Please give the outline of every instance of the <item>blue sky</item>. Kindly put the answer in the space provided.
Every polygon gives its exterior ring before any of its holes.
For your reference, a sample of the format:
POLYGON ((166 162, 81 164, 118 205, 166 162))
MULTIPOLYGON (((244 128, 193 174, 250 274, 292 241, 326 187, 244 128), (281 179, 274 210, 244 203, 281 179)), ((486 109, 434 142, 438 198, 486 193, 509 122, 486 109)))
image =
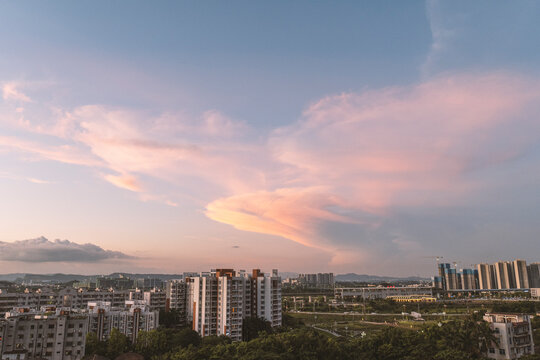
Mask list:
POLYGON ((0 241, 6 255, 34 247, 37 261, 27 262, 24 255, 12 260, 0 258, 0 272, 67 270, 79 272, 143 270, 173 272, 221 266, 279 268, 285 271, 349 271, 385 274, 429 275, 434 265, 428 256, 437 255, 466 264, 519 256, 531 261, 540 229, 533 216, 538 210, 539 151, 538 120, 540 41, 538 2, 469 1, 293 1, 201 1, 139 2, 3 1, 0 7, 0 72, 0 197, 0 241), (81 256, 79 261, 59 256, 45 262, 47 251, 67 252, 72 246, 81 256), (84 257, 87 242, 101 247, 105 255, 84 257), (53 239, 67 239, 71 243, 55 243, 53 239))

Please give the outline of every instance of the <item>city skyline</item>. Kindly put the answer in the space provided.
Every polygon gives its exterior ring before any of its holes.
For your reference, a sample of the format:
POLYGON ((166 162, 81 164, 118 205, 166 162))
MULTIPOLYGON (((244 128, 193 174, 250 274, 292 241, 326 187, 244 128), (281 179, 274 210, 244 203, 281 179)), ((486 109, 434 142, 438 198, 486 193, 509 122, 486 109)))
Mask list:
POLYGON ((31 1, 0 3, 0 79, 0 273, 98 273, 125 272, 172 273, 213 268, 278 268, 287 272, 349 272, 396 276, 432 276, 435 255, 468 263, 492 263, 502 258, 536 261, 540 226, 536 218, 540 208, 540 52, 534 45, 540 41, 540 3, 442 1, 313 3, 309 2, 182 2, 46 3, 31 1))

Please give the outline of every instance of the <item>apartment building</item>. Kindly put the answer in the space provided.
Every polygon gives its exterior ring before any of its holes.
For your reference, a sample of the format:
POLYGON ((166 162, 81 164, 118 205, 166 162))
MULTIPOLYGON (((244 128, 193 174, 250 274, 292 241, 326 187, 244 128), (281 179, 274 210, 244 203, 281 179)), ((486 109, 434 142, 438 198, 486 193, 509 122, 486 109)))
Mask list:
POLYGON ((72 309, 86 309, 89 302, 109 302, 113 308, 123 308, 127 300, 147 300, 150 307, 160 310, 166 308, 166 292, 155 289, 147 292, 142 292, 138 290, 90 290, 81 289, 65 288, 58 291, 47 289, 32 291, 27 290, 21 293, 8 293, 0 292, 0 317, 15 307, 25 307, 37 309, 44 306, 68 307, 72 309))
POLYGON ((517 314, 494 314, 486 313, 483 319, 488 322, 496 337, 496 341, 489 346, 487 356, 492 359, 517 359, 525 355, 534 354, 534 349, 533 334, 529 315, 517 314))
POLYGON ((516 286, 515 282, 515 278, 514 267, 512 262, 505 261, 501 261, 494 264, 497 289, 514 289, 516 286))
POLYGON ((202 336, 219 335, 225 335, 230 337, 234 340, 242 340, 242 326, 244 318, 251 317, 261 317, 268 321, 274 326, 281 326, 281 279, 278 275, 277 270, 273 271, 272 275, 264 274, 257 269, 250 274, 243 271, 235 271, 231 269, 219 269, 206 273, 201 273, 198 277, 186 277, 187 295, 188 306, 186 306, 187 318, 192 324, 192 328, 202 336))
POLYGON ((144 300, 127 300, 122 308, 112 308, 110 302, 97 302, 89 303, 87 310, 74 310, 69 308, 50 306, 43 306, 38 310, 25 307, 18 307, 9 311, 4 319, 0 319, 0 360, 36 360, 40 359, 51 360, 80 360, 84 356, 86 335, 90 332, 95 332, 99 340, 107 340, 113 328, 117 329, 134 343, 141 330, 149 331, 157 328, 159 324, 159 314, 157 310, 151 310, 144 300))
POLYGON ((166 296, 166 311, 175 310, 179 315, 180 325, 185 325, 186 321, 186 315, 187 293, 187 288, 185 280, 182 279, 178 280, 171 280, 166 283, 166 288, 165 292, 166 296))
POLYGON ((460 277, 459 282, 461 285, 461 289, 466 290, 478 289, 478 274, 477 270, 471 269, 462 269, 460 273, 457 275, 460 277))
POLYGON ((151 310, 145 301, 135 300, 127 300, 124 308, 113 308, 109 302, 94 302, 88 303, 87 313, 88 315, 88 331, 95 333, 100 341, 108 340, 113 328, 118 329, 122 334, 126 335, 131 342, 135 343, 139 332, 142 330, 147 331, 157 329, 159 322, 159 312, 156 310, 151 310))
POLYGON ((515 288, 520 289, 526 289, 530 288, 528 273, 526 261, 518 259, 513 261, 513 271, 515 279, 515 288))
POLYGON ((88 315, 76 313, 66 308, 43 307, 38 311, 21 307, 13 309, 6 314, 6 318, 0 321, 0 356, 1 360, 14 358, 25 359, 68 360, 79 360, 84 356, 85 348, 85 339, 88 329, 88 315))
POLYGON ((528 266, 527 265, 527 269, 529 280, 529 284, 531 288, 540 288, 540 263, 533 263, 528 266))
POLYGON ((438 276, 433 277, 433 287, 445 290, 474 290, 476 289, 485 290, 527 289, 536 287, 540 287, 540 263, 535 263, 528 265, 525 260, 517 259, 513 261, 500 261, 493 264, 487 264, 485 263, 477 264, 475 269, 462 269, 458 272, 456 268, 451 266, 449 263, 438 264, 438 276))
POLYGON ((333 288, 335 283, 334 277, 333 273, 315 273, 313 274, 299 274, 297 279, 297 283, 304 286, 308 287, 327 288, 333 288))
POLYGON ((496 289, 497 287, 496 285, 495 270, 493 265, 489 264, 482 263, 477 265, 478 277, 479 289, 496 289))
POLYGON ((152 290, 144 292, 143 297, 149 307, 153 309, 160 310, 166 310, 167 305, 166 307, 167 301, 166 292, 159 289, 152 289, 152 290))
POLYGON ((271 276, 261 273, 259 269, 255 269, 252 273, 252 285, 251 292, 252 296, 251 309, 251 315, 249 316, 263 318, 270 322, 272 326, 281 326, 282 322, 282 315, 281 310, 282 306, 281 291, 281 279, 278 274, 278 270, 273 270, 271 276))

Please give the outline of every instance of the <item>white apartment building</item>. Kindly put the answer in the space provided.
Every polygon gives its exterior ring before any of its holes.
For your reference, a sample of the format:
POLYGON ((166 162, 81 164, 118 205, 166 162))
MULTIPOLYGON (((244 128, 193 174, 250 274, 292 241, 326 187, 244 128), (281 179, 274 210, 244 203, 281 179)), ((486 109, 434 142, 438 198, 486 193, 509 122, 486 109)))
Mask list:
POLYGON ((158 310, 166 310, 167 301, 166 292, 159 289, 152 289, 152 290, 144 292, 143 297, 147 304, 151 309, 158 310))
POLYGON ((190 277, 186 279, 188 303, 186 307, 188 318, 192 323, 192 328, 202 336, 219 335, 225 335, 230 337, 234 340, 242 340, 242 326, 244 318, 251 317, 260 317, 270 322, 273 326, 281 326, 281 280, 276 270, 270 275, 261 273, 260 270, 254 270, 252 275, 242 271, 235 271, 231 269, 219 269, 208 273, 202 273, 196 277, 190 277))
POLYGON ((92 302, 88 303, 88 331, 96 334, 99 340, 103 341, 108 339, 113 328, 115 328, 128 337, 133 344, 136 340, 140 330, 149 331, 157 328, 159 324, 159 312, 156 310, 151 310, 145 301, 135 300, 129 300, 125 302, 125 308, 120 309, 111 307, 110 302, 92 302))
POLYGON ((72 309, 86 309, 89 302, 108 302, 112 308, 123 308, 127 300, 147 300, 149 306, 153 309, 162 310, 166 310, 166 292, 159 290, 154 290, 143 292, 136 290, 90 290, 66 288, 59 291, 54 291, 47 289, 32 291, 27 290, 21 293, 12 293, 0 292, 0 317, 15 307, 25 307, 37 309, 44 306, 68 307, 72 309))
POLYGON ((278 274, 278 271, 274 269, 269 277, 258 270, 254 270, 252 276, 252 294, 254 300, 251 305, 251 316, 262 318, 270 322, 272 326, 282 326, 282 316, 281 279, 278 274))
POLYGON ((534 354, 534 349, 533 334, 529 315, 507 314, 495 314, 485 313, 484 320, 488 322, 495 333, 496 341, 489 346, 487 356, 492 359, 517 359, 525 355, 534 354))
POLYGON ((116 328, 134 343, 141 330, 149 331, 157 328, 159 324, 159 314, 157 310, 150 310, 145 301, 139 300, 127 300, 122 308, 112 308, 110 302, 92 302, 88 304, 87 310, 74 310, 67 308, 51 306, 43 306, 39 311, 26 307, 18 307, 8 312, 5 319, 0 319, 0 360, 80 360, 84 356, 86 336, 90 331, 97 334, 99 340, 107 340, 113 328, 116 328))
POLYGON ((6 318, 0 321, 0 357, 3 360, 20 359, 79 360, 84 356, 85 348, 85 340, 88 329, 88 316, 73 312, 69 309, 64 308, 44 307, 39 311, 32 310, 28 308, 16 308, 6 314, 6 318))

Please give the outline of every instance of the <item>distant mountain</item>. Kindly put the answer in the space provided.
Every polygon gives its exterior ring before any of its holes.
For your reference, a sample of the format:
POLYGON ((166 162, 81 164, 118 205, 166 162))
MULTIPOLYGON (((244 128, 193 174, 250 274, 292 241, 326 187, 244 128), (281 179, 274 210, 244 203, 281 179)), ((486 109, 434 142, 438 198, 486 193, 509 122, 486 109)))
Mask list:
POLYGON ((26 275, 22 273, 13 273, 11 274, 0 274, 0 281, 8 281, 12 282, 20 278, 22 278, 26 275))
POLYGON ((69 274, 55 273, 57 274, 36 274, 14 273, 12 274, 0 274, 0 281, 6 281, 22 283, 23 282, 37 282, 64 283, 74 281, 88 281, 86 280, 94 281, 99 277, 103 276, 113 278, 127 277, 131 279, 152 278, 156 278, 164 280, 177 279, 181 277, 181 275, 175 274, 142 274, 120 273, 114 273, 107 275, 91 275, 69 274))
MULTIPOLYGON (((126 277, 131 279, 156 278, 166 281, 167 280, 182 278, 182 274, 148 274, 140 273, 136 274, 130 273, 114 273, 107 275, 94 275, 64 274, 60 273, 54 274, 38 274, 15 273, 11 274, 0 274, 0 281, 7 281, 20 283, 25 282, 33 282, 37 283, 41 282, 64 283, 74 281, 95 281, 96 277, 104 276, 114 278, 126 277)), ((418 277, 407 277, 403 278, 350 273, 345 274, 340 274, 335 276, 335 281, 350 282, 385 282, 408 281, 424 281, 429 279, 418 277)), ((291 278, 296 278, 299 273, 291 272, 278 272, 282 279, 291 278)))
POLYGON ((350 282, 385 282, 408 281, 424 281, 428 280, 427 278, 417 277, 418 276, 400 278, 402 277, 395 277, 381 276, 362 274, 348 273, 346 274, 340 274, 335 276, 335 281, 350 282))

